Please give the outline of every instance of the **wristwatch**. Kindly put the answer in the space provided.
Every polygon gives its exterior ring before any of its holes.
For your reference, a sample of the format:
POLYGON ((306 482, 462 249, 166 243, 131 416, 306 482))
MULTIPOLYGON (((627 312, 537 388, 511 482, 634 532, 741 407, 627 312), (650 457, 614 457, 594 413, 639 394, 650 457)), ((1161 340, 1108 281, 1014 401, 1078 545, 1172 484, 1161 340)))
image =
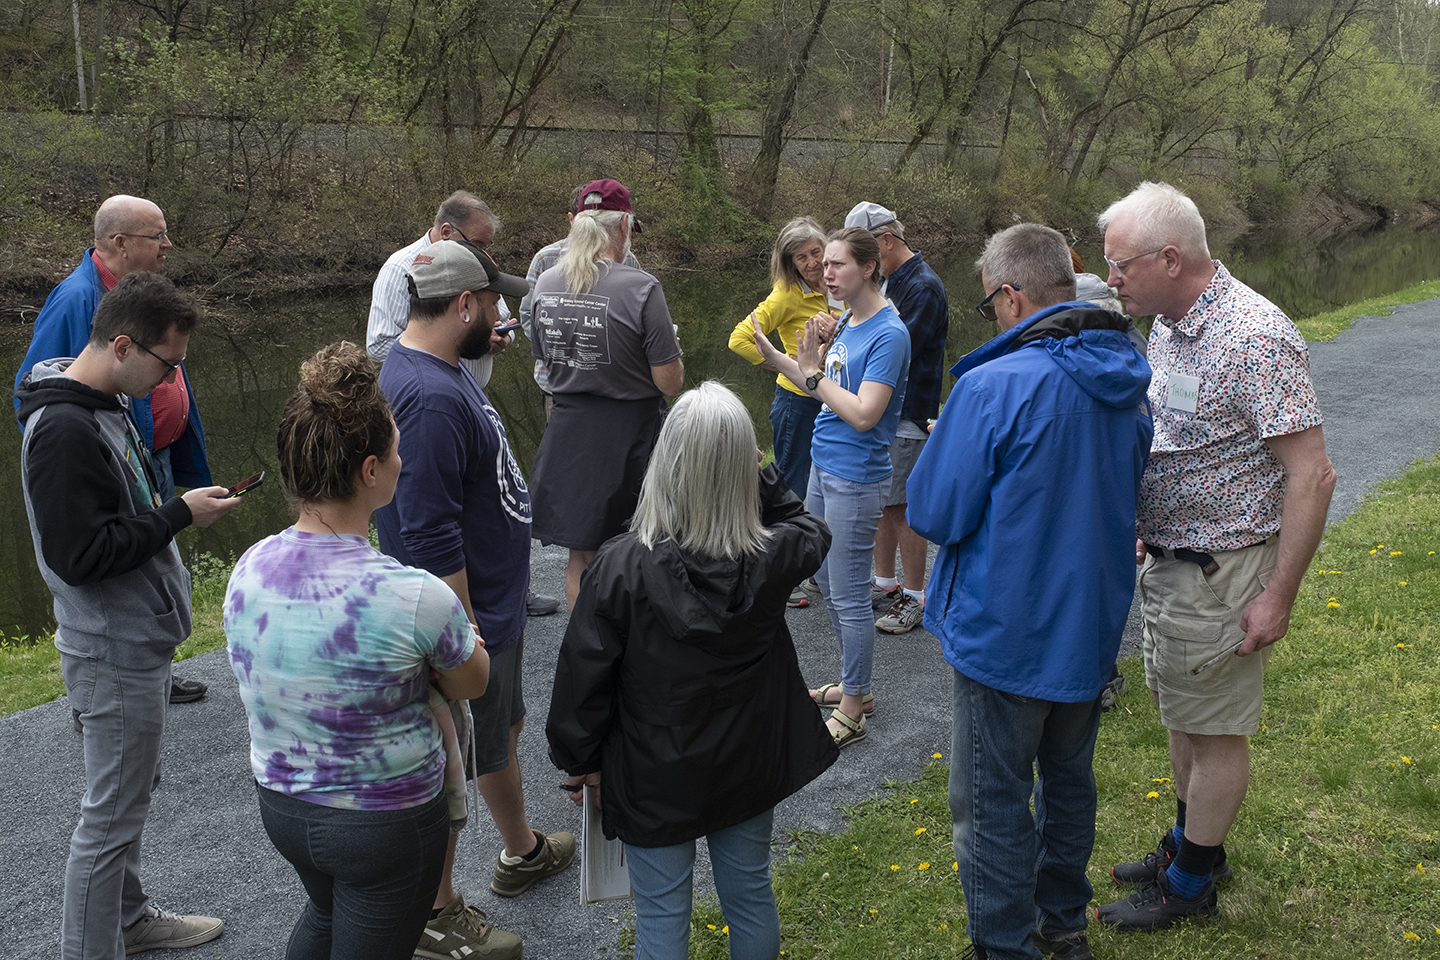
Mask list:
POLYGON ((824 378, 821 373, 817 373, 806 378, 805 383, 806 389, 812 393, 816 391, 819 383, 824 378))

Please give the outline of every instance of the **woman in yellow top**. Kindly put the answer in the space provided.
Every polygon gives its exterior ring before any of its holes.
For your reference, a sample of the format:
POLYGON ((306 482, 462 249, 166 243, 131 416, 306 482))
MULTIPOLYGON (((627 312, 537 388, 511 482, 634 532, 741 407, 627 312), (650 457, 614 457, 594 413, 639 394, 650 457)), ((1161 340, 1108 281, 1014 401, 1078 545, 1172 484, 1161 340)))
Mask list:
MULTIPOLYGON (((803 333, 806 321, 820 313, 830 316, 829 328, 833 333, 834 321, 823 281, 823 252, 825 235, 818 222, 808 216, 791 220, 779 233, 772 251, 770 266, 773 289, 769 296, 735 327, 729 339, 729 348, 760 368, 777 373, 777 386, 770 414, 775 465, 793 492, 804 501, 811 467, 811 443, 815 420, 822 405, 763 359, 755 345, 753 319, 764 334, 777 333, 788 356, 797 357, 797 341, 803 333)), ((800 605, 805 594, 798 590, 793 605, 800 605)))

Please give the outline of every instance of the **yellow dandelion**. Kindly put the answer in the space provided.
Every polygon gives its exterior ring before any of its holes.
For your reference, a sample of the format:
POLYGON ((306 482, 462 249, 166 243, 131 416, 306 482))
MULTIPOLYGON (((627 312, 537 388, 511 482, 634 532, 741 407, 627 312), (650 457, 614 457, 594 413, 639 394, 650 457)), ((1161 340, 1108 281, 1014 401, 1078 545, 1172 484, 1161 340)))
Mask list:
POLYGON ((1378 544, 1377 547, 1379 549, 1385 549, 1385 545, 1383 544, 1378 544))
POLYGON ((870 914, 878 914, 878 910, 872 907, 869 911, 870 914))
POLYGON ((1389 555, 1393 557, 1396 556, 1401 556, 1403 552, 1399 551, 1391 551, 1389 555))
POLYGON ((728 925, 722 927, 721 932, 728 936, 729 930, 728 925))
POLYGON ((942 752, 936 752, 932 754, 932 758, 937 760, 942 759, 942 752))
POLYGON ((1415 867, 1417 873, 1422 876, 1426 874, 1426 869, 1422 863, 1417 863, 1416 868, 1415 867))
POLYGON ((1338 598, 1334 596, 1328 598, 1328 602, 1333 602, 1337 601, 1338 598))
POLYGON ((1412 931, 1406 931, 1401 939, 1408 941, 1418 941, 1422 938, 1417 934, 1412 931))
POLYGON ((900 869, 898 864, 894 864, 890 865, 891 872, 897 871, 900 869))
POLYGON ((920 827, 914 831, 914 835, 918 836, 926 832, 928 828, 924 827, 920 827))
POLYGON ((911 804, 915 804, 919 802, 917 797, 916 799, 912 799, 908 802, 911 804))
MULTIPOLYGON (((1435 555, 1435 551, 1432 550, 1427 553, 1427 555, 1431 556, 1435 555)), ((1440 929, 1440 928, 1436 928, 1439 929, 1440 929)))
POLYGON ((1369 551, 1371 555, 1377 554, 1377 550, 1373 549, 1369 551))
POLYGON ((1396 647, 1400 649, 1404 649, 1407 645, 1402 642, 1396 644, 1396 647))
POLYGON ((1412 765, 1412 761, 1410 757, 1406 756, 1402 756, 1401 761, 1406 765, 1412 765))
POLYGON ((958 861, 952 863, 952 871, 958 872, 958 861))
POLYGON ((852 845, 852 850, 854 850, 858 851, 858 845, 852 845))
MULTIPOLYGON (((942 923, 937 926, 937 930, 948 930, 948 923, 942 923)), ((1440 933, 1440 929, 1437 929, 1437 933, 1440 933)))
POLYGON ((1171 778, 1165 777, 1160 777, 1158 778, 1152 778, 1152 783, 1168 783, 1172 782, 1171 778))
POLYGON ((1154 791, 1151 791, 1146 794, 1146 799, 1156 799, 1160 796, 1158 792, 1154 791))
POLYGON ((1408 585, 1408 581, 1399 581, 1399 585, 1404 586, 1408 585))
POLYGON ((932 865, 928 862, 923 862, 919 864, 917 869, 920 871, 928 871, 932 865))
POLYGON ((1340 608, 1341 604, 1333 600, 1332 600, 1327 603, 1327 608, 1340 608))
POLYGON ((712 930, 713 930, 717 929, 715 924, 707 924, 707 929, 712 930))

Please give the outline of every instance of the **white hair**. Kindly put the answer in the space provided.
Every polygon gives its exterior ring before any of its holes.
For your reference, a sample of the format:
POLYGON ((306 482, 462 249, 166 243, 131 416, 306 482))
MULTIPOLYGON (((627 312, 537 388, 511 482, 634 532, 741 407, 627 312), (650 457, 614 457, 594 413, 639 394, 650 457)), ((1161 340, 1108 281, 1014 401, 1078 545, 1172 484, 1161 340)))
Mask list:
POLYGON ((732 560, 759 552, 771 535, 761 521, 756 440, 753 423, 745 406, 733 392, 717 381, 708 381, 682 395, 668 415, 652 453, 631 527, 644 547, 652 548, 669 539, 686 551, 710 558, 732 560))
POLYGON ((1143 182, 1127 196, 1111 204, 1096 220, 1102 232, 1123 214, 1131 219, 1131 242, 1142 251, 1157 250, 1169 245, 1176 245, 1185 259, 1208 262, 1211 258, 1206 237, 1205 224, 1194 202, 1177 188, 1165 183, 1143 182))

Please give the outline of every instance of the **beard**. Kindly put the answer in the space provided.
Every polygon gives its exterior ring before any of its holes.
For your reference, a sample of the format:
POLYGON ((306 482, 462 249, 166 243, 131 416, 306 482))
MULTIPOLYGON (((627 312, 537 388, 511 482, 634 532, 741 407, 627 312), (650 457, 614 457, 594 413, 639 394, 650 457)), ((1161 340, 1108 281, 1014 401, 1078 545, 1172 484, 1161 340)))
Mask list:
POLYGON ((478 359, 489 354, 491 347, 491 324, 476 316, 473 326, 467 332, 458 347, 459 356, 463 359, 472 360, 478 359))

